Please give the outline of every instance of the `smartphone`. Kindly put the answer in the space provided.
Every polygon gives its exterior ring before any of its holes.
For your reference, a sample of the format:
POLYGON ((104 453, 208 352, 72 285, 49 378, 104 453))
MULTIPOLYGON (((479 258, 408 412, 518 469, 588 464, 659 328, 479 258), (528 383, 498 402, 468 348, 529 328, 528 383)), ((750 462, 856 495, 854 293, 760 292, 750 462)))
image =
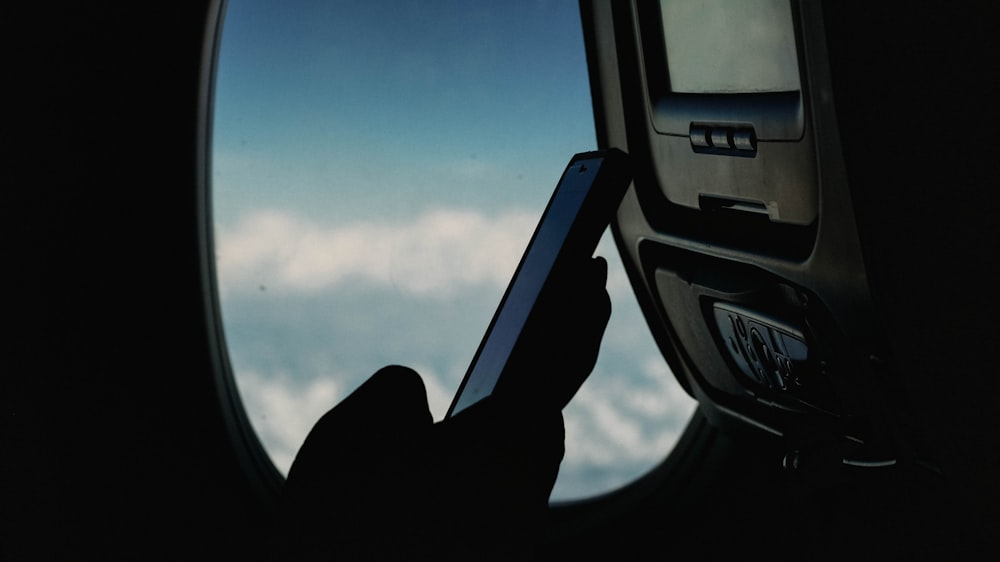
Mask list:
POLYGON ((631 174, 626 153, 616 149, 576 154, 568 164, 548 204, 450 407, 446 417, 451 417, 491 395, 501 377, 529 376, 523 373, 509 373, 505 369, 540 295, 556 270, 591 257, 603 233, 616 213, 631 180, 631 174))

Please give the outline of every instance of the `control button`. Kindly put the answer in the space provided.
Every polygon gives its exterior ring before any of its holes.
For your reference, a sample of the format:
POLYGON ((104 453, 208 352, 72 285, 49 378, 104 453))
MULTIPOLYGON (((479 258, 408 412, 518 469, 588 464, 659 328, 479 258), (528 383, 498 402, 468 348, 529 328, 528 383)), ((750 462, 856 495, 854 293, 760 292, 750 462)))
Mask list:
POLYGON ((770 350, 760 333, 756 328, 752 328, 750 334, 751 342, 754 349, 762 364, 769 370, 773 370, 775 366, 770 350))
POLYGON ((784 366, 787 374, 786 376, 793 379, 796 383, 801 385, 802 381, 800 380, 798 370, 794 366, 793 362, 786 358, 784 361, 784 366))
POLYGON ((732 136, 732 142, 735 148, 739 150, 751 151, 756 150, 756 141, 752 131, 748 130, 736 130, 732 136))
POLYGON ((711 143, 714 148, 731 149, 734 147, 733 146, 730 140, 729 132, 725 129, 713 129, 711 132, 711 143))
POLYGON ((787 360, 784 356, 775 354, 775 360, 778 374, 787 377, 789 373, 787 366, 787 360))
POLYGON ((773 377, 774 386, 780 389, 786 389, 786 385, 783 377, 776 371, 772 371, 773 377))
POLYGON ((746 328, 741 317, 737 316, 736 319, 736 326, 740 337, 744 339, 747 337, 747 333, 746 328))
POLYGON ((689 136, 692 146, 703 147, 711 147, 711 144, 709 140, 709 129, 705 127, 693 127, 690 128, 689 136))

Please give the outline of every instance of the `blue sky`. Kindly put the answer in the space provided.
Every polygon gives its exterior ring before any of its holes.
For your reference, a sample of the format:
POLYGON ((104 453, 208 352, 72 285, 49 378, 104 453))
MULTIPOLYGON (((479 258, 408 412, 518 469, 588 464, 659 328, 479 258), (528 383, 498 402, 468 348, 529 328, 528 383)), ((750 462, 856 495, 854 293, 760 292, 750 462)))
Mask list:
MULTIPOLYGON (((213 153, 213 189, 218 267, 226 335, 242 395, 258 433, 280 468, 286 468, 313 421, 378 368, 390 362, 411 365, 424 376, 433 412, 440 418, 454 393, 554 186, 572 154, 596 147, 579 16, 575 2, 246 2, 229 2, 217 75, 213 153)), ((555 497, 565 497, 602 491, 630 480, 664 457, 693 409, 654 347, 612 246, 606 240, 598 252, 612 259, 609 284, 614 310, 596 371, 566 411, 567 451, 555 497)))
POLYGON ((479 204, 544 203, 548 191, 524 180, 542 174, 556 180, 569 155, 595 145, 583 49, 576 6, 570 2, 487 3, 451 2, 266 3, 233 2, 226 17, 218 79, 216 113, 217 169, 236 178, 245 202, 274 204, 302 212, 332 212, 341 217, 363 212, 380 200, 384 211, 410 213, 412 201, 423 207, 467 197, 479 204), (407 195, 407 205, 399 207, 369 185, 389 185, 407 195), (295 180, 294 193, 273 186, 295 180))

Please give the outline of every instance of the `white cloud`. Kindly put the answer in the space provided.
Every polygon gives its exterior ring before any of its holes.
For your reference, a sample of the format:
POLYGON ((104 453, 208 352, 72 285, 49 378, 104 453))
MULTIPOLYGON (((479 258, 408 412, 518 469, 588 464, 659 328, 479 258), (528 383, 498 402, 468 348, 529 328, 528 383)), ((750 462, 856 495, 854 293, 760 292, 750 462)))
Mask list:
POLYGON ((566 463, 602 466, 631 465, 648 467, 663 459, 670 450, 693 412, 696 402, 689 397, 674 379, 662 359, 657 356, 649 356, 642 364, 642 374, 652 385, 642 384, 616 373, 604 373, 600 379, 596 373, 580 390, 564 412, 566 427, 566 463))
MULTIPOLYGON (((632 386, 627 379, 595 381, 584 385, 564 413, 566 428, 566 453, 562 470, 570 475, 583 467, 599 467, 614 474, 614 484, 623 484, 663 459, 672 447, 695 405, 654 357, 649 357, 644 374, 656 377, 657 384, 654 390, 632 386)), ((241 395, 254 427, 276 466, 284 473, 288 471, 297 451, 315 422, 346 395, 336 376, 320 376, 306 379, 279 374, 269 375, 250 370, 241 370, 238 379, 241 395)), ((431 412, 435 420, 442 420, 454 393, 432 369, 419 366, 417 370, 424 380, 431 412)), ((572 481, 560 483, 562 488, 596 491, 585 483, 572 481)))
MULTIPOLYGON (((368 296, 383 303, 391 292, 412 302, 440 302, 453 307, 460 290, 488 287, 503 290, 538 219, 533 212, 509 210, 492 214, 456 209, 438 209, 415 216, 407 223, 371 221, 329 227, 286 213, 265 210, 247 216, 231 228, 221 228, 216 241, 222 292, 256 291, 264 284, 270 294, 282 291, 290 298, 330 297, 318 291, 351 289, 360 285, 370 290, 368 296)), ((597 369, 565 411, 566 453, 555 497, 598 492, 626 483, 665 458, 697 404, 682 391, 649 337, 619 260, 607 235, 597 252, 610 258, 608 288, 616 305, 597 369)), ((325 338, 286 338, 268 363, 250 363, 237 374, 242 395, 257 432, 279 468, 286 471, 314 422, 348 393, 361 372, 352 377, 329 376, 332 364, 316 368, 316 376, 298 372, 288 377, 296 361, 275 369, 274 360, 288 354, 301 358, 314 352, 309 346, 325 338)), ((447 346, 436 347, 434 337, 423 338, 418 357, 398 357, 398 361, 413 366, 423 377, 433 418, 441 420, 458 384, 442 375, 452 362, 460 366, 472 355, 443 359, 447 346)), ((263 332, 287 333, 288 327, 275 317, 273 327, 263 314, 263 332)), ((355 359, 373 354, 362 347, 340 351, 355 359)), ((375 331, 391 339, 408 337, 387 327, 375 331)), ((479 334, 485 325, 468 328, 479 334)), ((372 350, 385 343, 372 340, 372 350)), ((285 299, 274 304, 297 302, 285 299)))
POLYGON ((460 288, 485 284, 503 287, 508 282, 538 218, 529 211, 509 210, 493 215, 458 209, 437 209, 421 214, 405 224, 374 220, 327 227, 280 211, 259 211, 246 216, 232 228, 220 228, 217 233, 216 250, 221 291, 257 290, 260 286, 296 292, 329 289, 345 283, 383 286, 410 294, 446 298, 460 288))

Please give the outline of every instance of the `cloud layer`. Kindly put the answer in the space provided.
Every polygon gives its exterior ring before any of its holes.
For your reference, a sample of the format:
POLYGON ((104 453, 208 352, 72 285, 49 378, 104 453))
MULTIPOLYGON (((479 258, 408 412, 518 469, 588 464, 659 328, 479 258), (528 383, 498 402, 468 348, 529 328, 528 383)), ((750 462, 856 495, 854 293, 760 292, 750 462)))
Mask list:
POLYGON ((508 281, 533 230, 537 217, 526 211, 506 211, 493 217, 469 210, 439 209, 426 212, 405 224, 373 221, 328 227, 304 221, 288 213, 276 211, 262 211, 247 216, 231 229, 219 229, 216 242, 219 276, 227 290, 256 290, 261 285, 292 291, 315 291, 333 288, 346 283, 384 286, 415 295, 444 298, 458 288, 486 284, 503 286, 508 281))
MULTIPOLYGON (((348 284, 389 287, 415 296, 447 298, 459 290, 481 286, 504 288, 509 281, 538 221, 538 213, 517 209, 508 209, 493 215, 465 209, 442 208, 425 211, 406 223, 371 220, 336 226, 321 225, 283 211, 258 211, 245 216, 232 227, 218 229, 216 233, 216 255, 221 288, 225 291, 255 291, 263 287, 291 292, 320 291, 348 284)), ((631 291, 623 271, 619 268, 609 271, 608 291, 631 291)), ((598 254, 609 256, 616 252, 606 236, 598 249, 598 254)))
MULTIPOLYGON (((307 221, 288 212, 258 211, 217 232, 218 271, 227 335, 243 400, 257 432, 278 467, 285 472, 315 420, 385 362, 407 363, 423 376, 434 418, 442 419, 463 371, 488 323, 488 317, 464 311, 461 303, 474 302, 486 312, 499 300, 537 221, 536 214, 513 209, 490 214, 454 208, 430 210, 400 224, 376 220, 329 226, 307 221), (228 324, 236 318, 244 325, 228 324)), ((566 454, 553 497, 567 498, 601 492, 626 483, 658 463, 669 452, 696 405, 680 388, 652 342, 621 265, 607 238, 597 252, 609 257, 609 289, 614 309, 595 371, 565 411, 566 454)))

